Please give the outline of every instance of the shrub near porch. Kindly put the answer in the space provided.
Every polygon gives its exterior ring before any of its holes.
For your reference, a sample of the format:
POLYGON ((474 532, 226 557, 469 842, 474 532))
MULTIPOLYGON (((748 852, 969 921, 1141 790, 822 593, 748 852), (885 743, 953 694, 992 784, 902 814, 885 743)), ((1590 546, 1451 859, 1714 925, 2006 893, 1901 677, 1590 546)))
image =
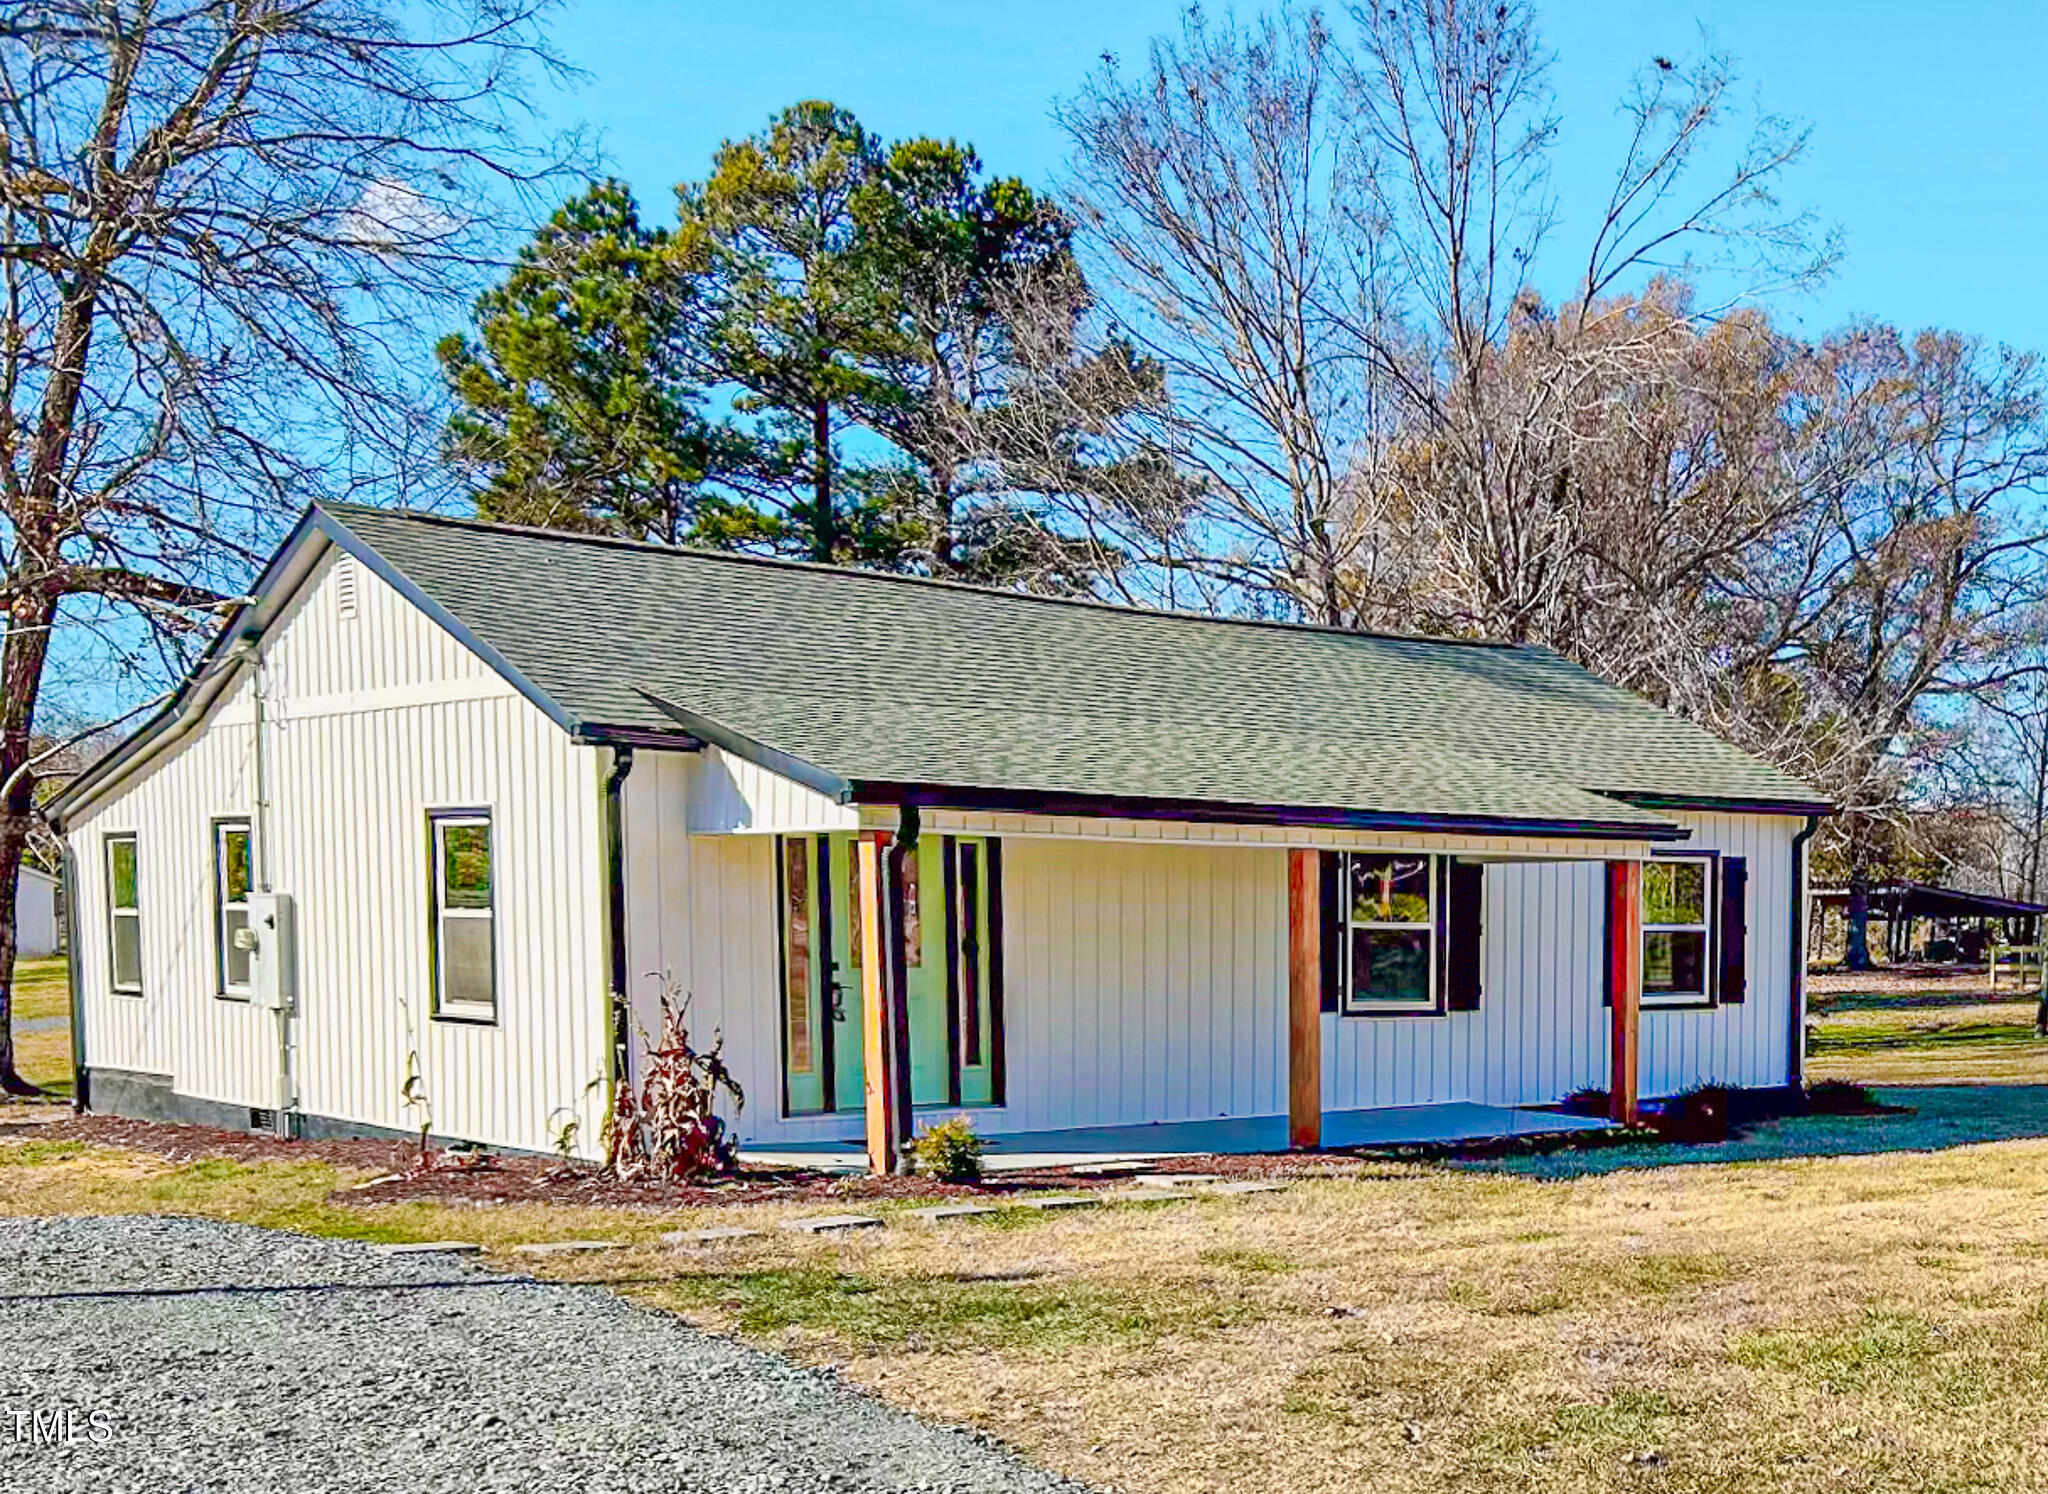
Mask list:
POLYGON ((984 1427, 1093 1484, 1135 1491, 1808 1490, 2003 1490, 2042 1485, 2048 1462, 2036 1391, 2048 1348, 2048 1143, 2030 1141, 1871 1157, 1647 1170, 1560 1182, 1389 1165, 1272 1194, 1107 1207, 1049 1216, 1027 1211, 933 1229, 908 1222, 909 1200, 859 1204, 891 1225, 834 1241, 793 1236, 772 1225, 817 1203, 655 1212, 538 1206, 353 1205, 331 1190, 365 1175, 318 1162, 169 1161, 123 1150, 7 1141, 0 1211, 182 1211, 363 1238, 472 1238, 498 1251, 522 1240, 600 1236, 627 1242, 620 1252, 519 1266, 587 1279, 843 1372, 900 1405, 984 1427), (701 1254, 660 1248, 662 1230, 739 1223, 762 1236, 701 1254))

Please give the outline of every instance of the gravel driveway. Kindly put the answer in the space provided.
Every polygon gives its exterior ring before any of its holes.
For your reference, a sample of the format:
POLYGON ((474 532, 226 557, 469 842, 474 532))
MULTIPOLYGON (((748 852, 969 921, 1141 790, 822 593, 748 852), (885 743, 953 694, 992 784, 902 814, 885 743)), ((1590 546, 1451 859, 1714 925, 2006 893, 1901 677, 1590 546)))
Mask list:
POLYGON ((695 1331, 594 1288, 544 1284, 437 1257, 386 1259, 361 1246, 188 1219, 0 1220, 0 1490, 66 1491, 248 1491, 519 1490, 526 1494, 650 1491, 954 1491, 1076 1491, 970 1434, 933 1427, 782 1360, 695 1331))

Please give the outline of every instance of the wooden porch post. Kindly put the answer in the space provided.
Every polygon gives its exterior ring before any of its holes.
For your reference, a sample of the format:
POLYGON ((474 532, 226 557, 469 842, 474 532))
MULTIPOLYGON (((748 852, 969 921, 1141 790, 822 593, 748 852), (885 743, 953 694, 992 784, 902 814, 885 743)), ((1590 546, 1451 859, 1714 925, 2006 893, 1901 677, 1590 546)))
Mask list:
POLYGON ((1314 849, 1290 849, 1288 856, 1289 969, 1289 1146, 1295 1150, 1320 1148, 1322 1134, 1321 1055, 1321 1003, 1320 856, 1314 849))
POLYGON ((866 1147, 871 1174, 882 1176, 894 1174, 901 1160, 895 1032, 889 980, 884 961, 884 921, 889 910, 882 883, 888 832, 863 832, 855 841, 854 892, 860 912, 860 974, 861 978, 866 1147))
POLYGON ((1642 867, 1639 861, 1611 861, 1606 864, 1608 907, 1608 983, 1611 999, 1611 1036, 1610 1117, 1619 1124, 1634 1125, 1639 1119, 1639 1029, 1643 978, 1642 867))

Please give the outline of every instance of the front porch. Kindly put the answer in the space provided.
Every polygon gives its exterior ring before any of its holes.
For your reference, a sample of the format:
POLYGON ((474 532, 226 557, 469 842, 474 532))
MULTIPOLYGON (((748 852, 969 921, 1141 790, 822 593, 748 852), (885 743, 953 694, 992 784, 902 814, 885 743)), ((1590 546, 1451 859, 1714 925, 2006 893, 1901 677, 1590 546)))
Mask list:
MULTIPOLYGON (((977 930, 993 959, 928 954, 925 967, 996 970, 995 996, 965 981, 1000 1033, 1008 1024, 1037 1047, 1005 1065, 1003 1037, 993 1043, 996 1106, 1009 1112, 987 1138, 989 1167, 1001 1170, 1210 1154, 1265 1153, 1483 1139, 1634 1124, 1641 1090, 1642 886, 1648 843, 1581 844, 1559 839, 1394 838, 1296 826, 1229 844, 1106 842, 1081 822, 988 821, 945 810, 901 816, 901 833, 866 822, 844 847, 850 910, 863 945, 856 1007, 862 1068, 860 1121, 758 1146, 750 1156, 884 1173, 904 1171, 917 1120, 938 1102, 914 1083, 915 1019, 905 952, 938 921, 909 914, 902 866, 937 849, 952 912, 952 887, 956 838, 978 835, 992 871, 1008 841, 1016 937, 1006 941, 1000 915, 977 930), (1528 947, 1564 936, 1575 967, 1554 992, 1576 1032, 1563 1082, 1522 1079, 1513 1033, 1535 1017, 1496 982, 1493 1010, 1483 1010, 1487 876, 1516 864, 1592 871, 1595 887, 1570 923, 1496 921, 1495 960, 1504 970, 1528 947), (1197 928, 1196 911, 1217 910, 1233 941, 1232 1002, 1190 1000, 1218 946, 1197 928), (1000 971, 1034 993, 1064 989, 1066 1026, 1003 1021, 1000 971), (1199 1105, 1194 1078, 1178 1093, 1181 1072, 1206 1074, 1210 1095, 1233 1093, 1246 1073, 1267 1083, 1249 1105, 1199 1105), (1568 1117, 1546 1107, 1564 1094, 1605 1083, 1609 1118, 1568 1117), (1453 1081, 1447 1038, 1464 1042, 1472 1083, 1453 1081), (1406 1073, 1426 1070, 1432 1087, 1400 1091, 1406 1073), (1171 1118, 1132 1123, 1145 1109, 1171 1118)), ((1006 901, 999 876, 984 890, 991 911, 1006 901)))
MULTIPOLYGON (((951 1114, 971 1114, 997 1168, 1224 1153, 1308 1151, 1583 1129, 1548 1109, 1570 1095, 1607 1094, 1611 1119, 1632 1120, 1641 1094, 1672 1095, 1701 1084, 1763 1089, 1788 1083, 1791 821, 1759 816, 1675 815, 1659 838, 1163 820, 844 804, 792 806, 761 792, 644 851, 632 861, 631 968, 662 971, 692 998, 693 1031, 718 1034, 747 1101, 731 1118, 748 1161, 902 1172, 918 1125, 951 1114), (1661 984, 1645 1016, 1645 869, 1667 859, 1695 867, 1684 933, 1662 933, 1661 984)), ((691 799, 686 763, 654 758, 633 776, 650 814, 691 799)))
MULTIPOLYGON (((996 1134, 985 1139, 984 1169, 997 1172, 1157 1161, 1186 1156, 1277 1153, 1289 1150, 1289 1119, 1284 1114, 996 1134)), ((1329 1112, 1322 1116, 1321 1144, 1326 1150, 1479 1140, 1603 1130, 1613 1123, 1540 1108, 1456 1102, 1329 1112)), ((742 1148, 741 1163, 757 1168, 805 1168, 848 1173, 868 1172, 870 1160, 864 1135, 852 1134, 836 1140, 774 1144, 742 1148)))

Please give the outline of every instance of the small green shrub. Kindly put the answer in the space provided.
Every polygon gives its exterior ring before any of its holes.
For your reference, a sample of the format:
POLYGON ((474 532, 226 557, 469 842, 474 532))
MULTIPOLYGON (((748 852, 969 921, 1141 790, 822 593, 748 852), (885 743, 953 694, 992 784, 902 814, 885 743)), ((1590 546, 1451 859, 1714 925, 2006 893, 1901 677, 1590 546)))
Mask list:
POLYGON ((980 1180, 983 1170, 984 1141, 975 1131, 970 1117, 962 1115, 924 1127, 913 1140, 912 1149, 917 1171, 936 1180, 946 1182, 971 1182, 980 1180))

